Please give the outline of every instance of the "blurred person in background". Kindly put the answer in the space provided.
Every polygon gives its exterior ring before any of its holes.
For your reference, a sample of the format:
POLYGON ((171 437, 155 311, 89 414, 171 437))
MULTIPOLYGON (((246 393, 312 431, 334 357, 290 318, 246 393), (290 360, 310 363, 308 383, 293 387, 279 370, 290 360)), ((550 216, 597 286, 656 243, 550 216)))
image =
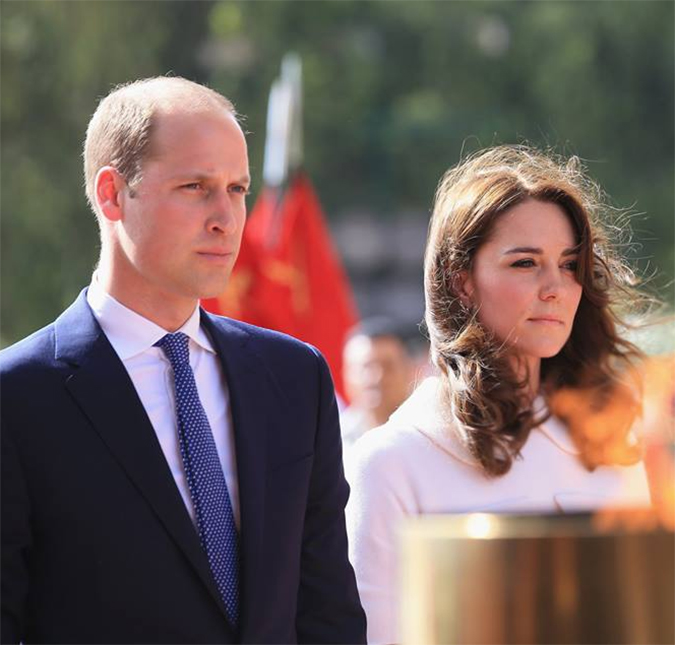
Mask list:
POLYGON ((347 552, 344 510, 348 495, 341 459, 337 406, 328 367, 317 350, 288 336, 206 313, 198 301, 222 293, 237 256, 246 217, 246 197, 250 183, 246 141, 231 102, 213 90, 179 77, 159 77, 119 86, 100 102, 88 126, 84 154, 87 197, 100 224, 101 259, 88 287, 55 322, 0 353, 2 385, 2 643, 278 643, 365 642, 365 622, 347 552))
POLYGON ((344 455, 348 455, 356 441, 368 431, 386 423, 390 416, 409 395, 412 390, 415 373, 415 363, 407 339, 400 326, 387 317, 375 317, 364 320, 350 331, 344 347, 343 357, 345 388, 350 404, 340 415, 344 455))
POLYGON ((398 643, 397 532, 404 517, 429 513, 508 512, 556 513, 619 506, 649 506, 650 497, 639 444, 630 429, 637 411, 636 388, 626 380, 642 353, 620 336, 619 304, 626 314, 642 300, 632 286, 634 276, 617 254, 608 237, 601 191, 585 175, 577 159, 563 160, 527 147, 501 146, 470 156, 445 174, 437 191, 425 256, 425 317, 438 376, 426 379, 381 429, 363 437, 355 447, 351 465, 352 496, 347 510, 350 553, 368 622, 368 643, 398 643), (592 437, 577 435, 578 425, 555 416, 557 398, 572 391, 591 396, 595 410, 605 408, 617 393, 626 398, 619 415, 607 416, 592 437))

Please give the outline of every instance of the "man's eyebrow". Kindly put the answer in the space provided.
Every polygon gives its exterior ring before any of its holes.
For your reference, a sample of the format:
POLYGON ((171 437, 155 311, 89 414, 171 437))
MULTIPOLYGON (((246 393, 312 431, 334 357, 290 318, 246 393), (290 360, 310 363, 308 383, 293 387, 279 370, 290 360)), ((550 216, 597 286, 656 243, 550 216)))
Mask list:
MULTIPOLYGON (((177 172, 172 178, 174 180, 196 180, 200 181, 212 179, 216 173, 212 173, 201 171, 188 171, 177 172)), ((251 179, 249 175, 245 175, 236 179, 231 183, 240 183, 248 186, 251 182, 251 179)))
POLYGON ((183 170, 185 171, 179 171, 170 176, 175 180, 206 180, 212 177, 210 173, 202 171, 183 170))
MULTIPOLYGON (((512 254, 516 254, 527 253, 537 255, 542 255, 544 251, 540 248, 536 247, 515 247, 505 251, 504 255, 512 254)), ((563 256, 567 256, 575 254, 579 252, 579 247, 577 246, 575 247, 564 249, 561 255, 563 256)))

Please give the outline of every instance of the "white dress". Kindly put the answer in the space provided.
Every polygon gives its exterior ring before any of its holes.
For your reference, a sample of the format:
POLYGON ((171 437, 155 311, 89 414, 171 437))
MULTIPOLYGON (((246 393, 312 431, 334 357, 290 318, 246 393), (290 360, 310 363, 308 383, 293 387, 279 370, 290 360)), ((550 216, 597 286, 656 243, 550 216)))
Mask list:
POLYGON ((424 381, 384 426, 370 431, 356 443, 348 465, 347 474, 352 490, 347 509, 350 557, 355 570, 361 599, 368 620, 368 641, 371 645, 399 642, 397 627, 397 529, 402 519, 410 515, 437 513, 496 512, 535 512, 548 513, 582 511, 610 506, 648 506, 650 502, 647 479, 642 463, 627 467, 600 467, 590 473, 579 461, 577 451, 562 424, 553 417, 532 431, 522 451, 522 459, 516 459, 509 473, 499 478, 486 478, 455 432, 444 424, 437 409, 439 378, 433 377, 424 381))

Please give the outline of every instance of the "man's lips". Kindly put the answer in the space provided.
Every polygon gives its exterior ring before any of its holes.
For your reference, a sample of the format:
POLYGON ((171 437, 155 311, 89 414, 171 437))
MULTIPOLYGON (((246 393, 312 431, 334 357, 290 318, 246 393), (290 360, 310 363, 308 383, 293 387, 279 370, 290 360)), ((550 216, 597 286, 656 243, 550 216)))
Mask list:
POLYGON ((232 255, 232 252, 225 249, 216 248, 212 249, 206 249, 196 252, 201 255, 227 256, 232 255))
POLYGON ((221 249, 208 249, 206 250, 199 251, 196 253, 203 258, 208 260, 219 261, 224 261, 228 260, 233 256, 233 252, 221 249))

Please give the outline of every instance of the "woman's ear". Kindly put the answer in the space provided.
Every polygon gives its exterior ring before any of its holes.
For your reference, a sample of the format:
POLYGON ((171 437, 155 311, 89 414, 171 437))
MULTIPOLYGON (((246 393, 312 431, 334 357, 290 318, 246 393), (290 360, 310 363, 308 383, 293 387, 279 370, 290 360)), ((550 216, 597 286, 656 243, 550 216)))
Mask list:
POLYGON ((474 288, 472 277, 469 270, 462 270, 457 272, 453 275, 452 286, 455 294, 465 308, 470 309, 474 306, 473 300, 474 288))

